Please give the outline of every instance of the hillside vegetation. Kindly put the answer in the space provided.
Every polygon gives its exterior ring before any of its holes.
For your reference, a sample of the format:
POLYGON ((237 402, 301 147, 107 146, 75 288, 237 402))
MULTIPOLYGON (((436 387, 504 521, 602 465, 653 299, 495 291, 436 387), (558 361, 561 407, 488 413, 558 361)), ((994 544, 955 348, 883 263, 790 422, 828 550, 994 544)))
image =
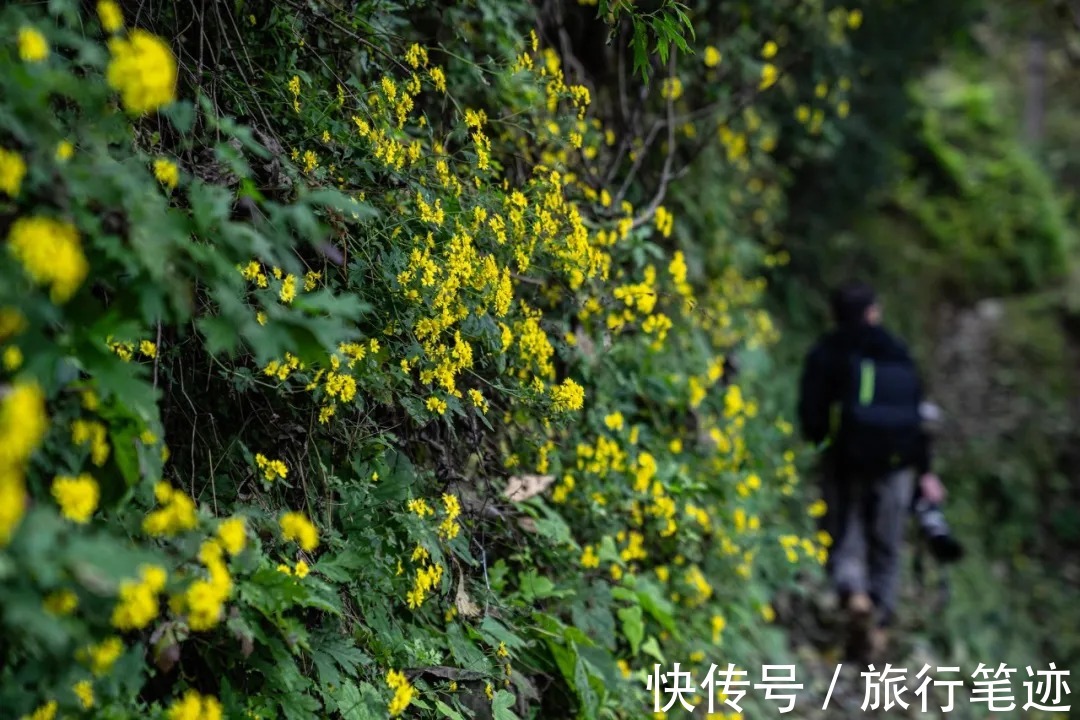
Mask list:
MULTIPOLYGON (((650 672, 677 662, 700 680, 712 664, 757 668, 790 658, 788 600, 817 579, 832 539, 814 527, 825 508, 801 474, 810 461, 787 418, 796 356, 816 324, 821 284, 840 275, 837 227, 894 217, 917 238, 909 262, 932 262, 931 285, 956 302, 1052 285, 1069 252, 1067 215, 1039 163, 991 119, 971 147, 961 143, 986 97, 944 73, 906 90, 970 22, 976 3, 674 2, 328 2, 147 3, 54 1, 0 9, 0 366, 0 705, 14 717, 52 718, 639 718, 651 714, 650 672), (918 153, 901 144, 916 116, 918 153), (966 268, 985 281, 959 292, 966 268), (897 173, 906 152, 917 169, 897 173)), ((743 700, 748 718, 776 710, 759 692, 743 700)), ((870 239, 863 248, 884 267, 892 262, 870 239)))

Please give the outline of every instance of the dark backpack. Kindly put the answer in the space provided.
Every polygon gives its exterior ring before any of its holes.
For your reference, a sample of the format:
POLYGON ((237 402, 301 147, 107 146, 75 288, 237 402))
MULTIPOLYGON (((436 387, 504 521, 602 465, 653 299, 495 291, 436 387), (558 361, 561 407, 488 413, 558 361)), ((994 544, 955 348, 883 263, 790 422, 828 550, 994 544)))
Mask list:
POLYGON ((914 364, 908 358, 884 360, 855 354, 849 360, 847 379, 841 401, 838 445, 843 463, 850 470, 868 473, 888 472, 911 464, 915 459, 921 437, 921 419, 919 409, 921 398, 920 380, 914 364))

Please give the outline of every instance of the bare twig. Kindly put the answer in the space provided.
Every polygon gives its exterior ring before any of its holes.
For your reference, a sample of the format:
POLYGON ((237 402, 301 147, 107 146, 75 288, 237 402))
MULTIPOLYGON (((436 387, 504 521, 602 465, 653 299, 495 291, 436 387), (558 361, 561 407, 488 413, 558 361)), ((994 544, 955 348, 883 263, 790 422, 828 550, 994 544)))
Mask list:
MULTIPOLYGON (((649 222, 653 217, 665 198, 668 186, 673 177, 672 168, 675 152, 675 133, 674 98, 669 96, 667 105, 668 147, 656 194, 642 213, 634 218, 631 229, 635 229, 649 222)), ((669 73, 673 75, 676 54, 672 51, 669 62, 669 73)))

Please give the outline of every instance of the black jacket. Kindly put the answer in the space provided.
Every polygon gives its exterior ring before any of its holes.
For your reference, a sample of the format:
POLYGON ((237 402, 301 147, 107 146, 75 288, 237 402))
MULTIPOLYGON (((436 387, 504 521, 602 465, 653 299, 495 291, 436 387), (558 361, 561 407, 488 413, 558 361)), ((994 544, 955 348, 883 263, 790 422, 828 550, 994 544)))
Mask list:
MULTIPOLYGON (((850 355, 857 351, 860 355, 882 361, 911 359, 908 349, 900 340, 879 326, 861 325, 856 327, 836 329, 822 337, 806 356, 801 380, 798 413, 803 437, 815 444, 820 444, 830 437, 832 406, 841 399, 850 355)), ((930 438, 923 432, 915 460, 916 469, 920 474, 930 471, 930 438)))

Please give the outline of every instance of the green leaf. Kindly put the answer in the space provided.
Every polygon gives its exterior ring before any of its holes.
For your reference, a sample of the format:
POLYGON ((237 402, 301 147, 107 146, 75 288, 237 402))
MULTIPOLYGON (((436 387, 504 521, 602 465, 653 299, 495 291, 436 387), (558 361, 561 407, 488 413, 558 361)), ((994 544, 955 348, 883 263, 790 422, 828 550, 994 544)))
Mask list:
POLYGON ((354 579, 357 575, 357 571, 365 567, 371 559, 349 549, 340 553, 321 557, 314 567, 319 574, 336 583, 346 583, 354 579))
POLYGON ((656 659, 659 663, 664 664, 666 661, 660 648, 656 638, 651 636, 642 644, 641 648, 642 652, 656 659))
POLYGON ((112 455, 117 466, 128 487, 133 487, 139 484, 141 478, 136 441, 137 436, 131 424, 117 425, 115 423, 110 425, 109 432, 112 448, 112 455))
POLYGON ((436 699, 435 706, 436 710, 441 713, 441 717, 446 718, 449 720, 465 720, 464 716, 441 701, 436 699))
POLYGON ((181 134, 187 134, 191 129, 193 124, 195 111, 192 102, 181 100, 172 103, 161 110, 161 114, 167 117, 176 130, 181 134))
POLYGON ((549 597, 564 597, 574 595, 572 590, 556 590, 556 586, 549 578, 540 575, 533 569, 519 575, 520 591, 522 599, 526 602, 549 597))
POLYGON ((494 720, 519 720, 519 717, 510 709, 513 705, 515 701, 515 696, 505 690, 500 689, 496 692, 492 702, 492 708, 494 720))
POLYGON ((632 653, 637 656, 644 633, 644 627, 642 609, 638 604, 630 607, 622 608, 617 611, 617 615, 622 623, 623 633, 631 645, 632 653))
POLYGON ((452 622, 446 633, 446 638, 453 656, 460 666, 474 670, 481 671, 490 667, 490 662, 485 654, 477 648, 473 642, 465 637, 460 624, 452 622))
POLYGON ((649 56, 647 45, 647 32, 643 23, 635 17, 633 24, 633 36, 631 44, 634 60, 634 72, 641 72, 641 77, 643 82, 648 82, 649 56))
POLYGON ((196 320, 196 326, 203 336, 206 351, 212 355, 216 355, 224 353, 228 354, 235 351, 239 338, 234 325, 225 318, 212 316, 206 316, 196 320))
POLYGON ((588 720, 595 718, 598 710, 598 699, 590 682, 590 674, 584 661, 579 654, 575 666, 573 680, 575 689, 581 702, 583 715, 588 720))
POLYGON ((360 202, 354 198, 331 188, 324 188, 317 190, 303 193, 298 200, 313 206, 321 206, 333 208, 344 214, 346 218, 352 219, 352 215, 357 215, 360 220, 368 220, 379 216, 379 211, 368 203, 360 202))

